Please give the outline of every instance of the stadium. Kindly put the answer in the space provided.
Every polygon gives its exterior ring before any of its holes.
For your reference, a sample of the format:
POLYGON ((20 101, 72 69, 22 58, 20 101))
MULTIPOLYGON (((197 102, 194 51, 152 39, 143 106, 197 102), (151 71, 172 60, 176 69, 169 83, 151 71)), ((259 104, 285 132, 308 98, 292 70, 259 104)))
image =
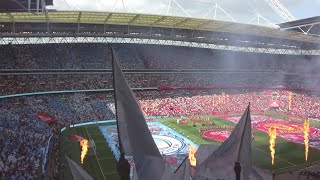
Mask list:
MULTIPOLYGON (((115 58, 118 62, 126 80, 136 98, 147 125, 166 165, 175 172, 185 160, 194 155, 191 147, 198 149, 209 143, 213 152, 232 135, 249 103, 251 114, 251 150, 252 162, 254 166, 273 173, 275 179, 320 179, 320 34, 320 16, 281 23, 277 28, 241 23, 191 17, 115 12, 56 11, 45 8, 53 1, 31 1, 19 0, 0 4, 0 150, 0 179, 80 179, 81 174, 75 172, 78 166, 94 179, 120 179, 117 169, 117 163, 121 157, 115 91, 115 58), (276 129, 276 133, 271 133, 272 129, 276 129)), ((131 178, 134 179, 132 158, 128 158, 131 165, 131 178)), ((203 156, 195 154, 198 162, 203 156)))

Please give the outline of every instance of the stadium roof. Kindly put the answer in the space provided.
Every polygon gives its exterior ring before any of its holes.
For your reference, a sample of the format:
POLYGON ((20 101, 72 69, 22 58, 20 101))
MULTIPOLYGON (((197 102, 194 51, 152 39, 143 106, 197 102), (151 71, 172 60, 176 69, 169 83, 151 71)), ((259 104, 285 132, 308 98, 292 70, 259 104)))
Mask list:
POLYGON ((61 12, 49 12, 41 14, 37 14, 28 12, 16 12, 0 13, 0 23, 20 23, 69 23, 92 24, 107 24, 116 25, 139 26, 158 27, 180 29, 186 29, 219 32, 224 32, 238 34, 260 36, 278 38, 304 42, 319 43, 320 41, 320 37, 312 36, 292 31, 281 31, 278 29, 240 23, 219 21, 214 20, 185 17, 180 17, 156 15, 139 14, 121 13, 99 12, 88 12, 66 11, 61 12))
POLYGON ((306 34, 313 35, 319 35, 320 37, 320 16, 316 16, 314 17, 303 19, 297 20, 284 23, 279 24, 280 28, 286 30, 290 30, 298 32, 302 32, 306 34))

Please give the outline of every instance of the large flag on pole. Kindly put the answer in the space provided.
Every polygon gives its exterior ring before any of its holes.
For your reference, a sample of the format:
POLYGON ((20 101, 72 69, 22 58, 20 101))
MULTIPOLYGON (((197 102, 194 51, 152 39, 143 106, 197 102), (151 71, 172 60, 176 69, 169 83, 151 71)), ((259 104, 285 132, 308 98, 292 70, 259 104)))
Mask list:
POLYGON ((125 78, 116 59, 114 51, 112 51, 113 55, 113 65, 114 81, 116 112, 118 124, 119 135, 123 149, 126 155, 133 156, 134 161, 136 170, 137 176, 139 180, 151 180, 169 179, 174 176, 174 173, 166 166, 149 130, 146 122, 142 112, 138 103, 125 78))
POLYGON ((240 163, 241 167, 241 180, 248 180, 250 174, 252 170, 251 153, 251 128, 250 109, 249 105, 235 128, 227 140, 215 151, 201 164, 197 165, 194 177, 192 178, 197 180, 204 179, 237 179, 234 171, 235 164, 236 162, 240 163))

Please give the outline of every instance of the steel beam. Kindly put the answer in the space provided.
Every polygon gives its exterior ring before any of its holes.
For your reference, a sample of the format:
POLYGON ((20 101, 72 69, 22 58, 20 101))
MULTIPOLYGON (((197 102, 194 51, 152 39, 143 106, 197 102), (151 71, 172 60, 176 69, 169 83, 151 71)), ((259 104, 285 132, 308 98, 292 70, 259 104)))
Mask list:
POLYGON ((276 54, 304 55, 320 55, 320 49, 316 50, 287 49, 264 48, 250 47, 245 47, 226 45, 198 42, 193 42, 180 40, 158 39, 147 38, 115 37, 105 37, 107 36, 99 37, 82 37, 76 36, 78 37, 73 36, 67 37, 53 37, 49 33, 47 36, 39 37, 0 37, 0 45, 15 44, 41 44, 64 43, 120 43, 143 44, 166 45, 176 46, 193 47, 211 49, 226 50, 230 51, 251 52, 259 53, 276 54))
POLYGON ((142 16, 139 14, 138 14, 132 18, 129 22, 128 24, 131 25, 132 24, 142 16))
POLYGON ((104 22, 104 34, 106 31, 106 25, 109 20, 112 16, 112 13, 109 13, 104 22))
POLYGON ((79 12, 77 20, 78 25, 77 30, 78 34, 80 31, 80 22, 81 20, 82 12, 79 12))
POLYGON ((182 20, 179 22, 173 25, 173 27, 177 27, 184 23, 185 23, 189 20, 191 19, 189 18, 184 18, 186 19, 182 20))
POLYGON ((12 22, 12 25, 13 33, 15 33, 15 24, 14 17, 10 14, 12 13, 6 13, 6 14, 12 22))

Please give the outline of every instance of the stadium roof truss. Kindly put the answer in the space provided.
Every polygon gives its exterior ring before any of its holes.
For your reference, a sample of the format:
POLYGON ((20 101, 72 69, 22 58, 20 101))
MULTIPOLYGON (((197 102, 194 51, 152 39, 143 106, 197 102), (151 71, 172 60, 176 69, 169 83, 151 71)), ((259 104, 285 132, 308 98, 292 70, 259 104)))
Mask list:
POLYGON ((303 19, 297 20, 279 24, 280 29, 283 30, 289 30, 293 31, 302 32, 302 33, 316 36, 320 36, 320 16, 316 16, 314 17, 303 19))
POLYGON ((155 15, 119 13, 97 12, 78 12, 74 11, 58 12, 46 12, 39 14, 27 12, 14 12, 0 13, 0 44, 25 44, 48 43, 134 43, 184 46, 238 51, 283 54, 310 55, 320 55, 320 37, 307 35, 302 33, 287 31, 281 31, 278 29, 232 22, 227 22, 205 19, 201 19, 186 17, 179 17, 155 15))

